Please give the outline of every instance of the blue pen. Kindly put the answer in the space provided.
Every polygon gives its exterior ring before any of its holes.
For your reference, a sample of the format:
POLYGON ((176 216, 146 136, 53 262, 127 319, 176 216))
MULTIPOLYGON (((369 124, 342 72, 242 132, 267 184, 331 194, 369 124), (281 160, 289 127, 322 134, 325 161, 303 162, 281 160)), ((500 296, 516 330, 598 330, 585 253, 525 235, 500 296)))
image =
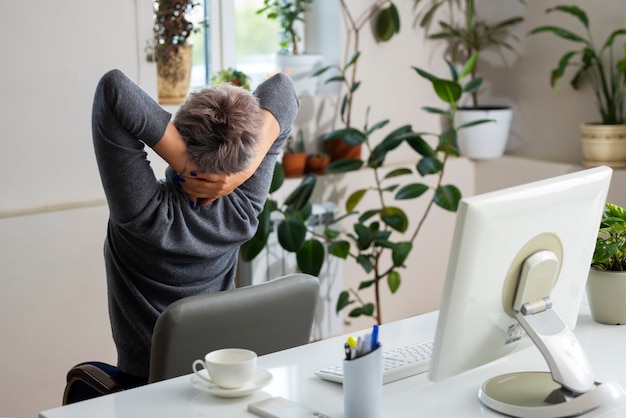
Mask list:
POLYGON ((371 350, 373 350, 377 348, 378 346, 378 336, 379 332, 378 325, 374 325, 373 328, 371 342, 371 350))

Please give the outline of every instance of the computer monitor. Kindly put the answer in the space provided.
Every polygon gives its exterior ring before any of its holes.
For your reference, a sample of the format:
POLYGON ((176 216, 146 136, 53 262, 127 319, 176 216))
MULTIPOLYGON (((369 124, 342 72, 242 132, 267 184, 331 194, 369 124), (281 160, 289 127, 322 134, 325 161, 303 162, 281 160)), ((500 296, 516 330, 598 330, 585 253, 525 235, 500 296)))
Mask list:
POLYGON ((436 382, 496 360, 535 343, 546 359, 552 373, 540 373, 528 380, 529 375, 506 376, 511 388, 498 387, 496 391, 514 391, 513 398, 524 399, 519 406, 505 394, 503 399, 489 393, 495 383, 490 381, 483 385, 479 397, 488 407, 513 416, 551 416, 550 407, 558 414, 583 402, 600 402, 580 395, 589 391, 596 392, 591 369, 577 341, 570 346, 588 273, 612 172, 609 167, 597 167, 536 182, 462 199, 458 210, 447 275, 444 287, 429 374, 429 378, 436 382), (528 385, 545 385, 555 399, 548 401, 526 399, 523 393, 528 385), (575 403, 565 402, 579 398, 575 403))

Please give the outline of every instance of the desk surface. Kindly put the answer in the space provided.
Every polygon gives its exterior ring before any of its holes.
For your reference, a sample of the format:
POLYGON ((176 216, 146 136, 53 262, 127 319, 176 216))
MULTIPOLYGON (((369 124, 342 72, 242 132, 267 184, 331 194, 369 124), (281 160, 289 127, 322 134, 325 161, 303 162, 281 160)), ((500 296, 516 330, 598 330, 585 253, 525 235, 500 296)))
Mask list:
MULTIPOLYGON (((280 396, 300 403, 335 418, 343 417, 342 385, 321 380, 313 374, 317 369, 342 362, 345 335, 264 356, 258 359, 258 366, 269 370, 274 376, 273 382, 261 390, 243 398, 219 398, 194 388, 188 375, 79 403, 41 412, 39 418, 128 417, 255 417, 246 411, 247 404, 273 396, 280 396)), ((482 381, 499 374, 527 370, 547 370, 547 366, 537 348, 530 347, 493 363, 435 384, 429 381, 424 374, 397 381, 383 386, 383 411, 385 417, 476 417, 501 416, 485 407, 478 401, 477 394, 482 381)), ((623 352, 626 345, 626 327, 601 325, 592 321, 584 304, 575 332, 593 365, 596 381, 615 381, 626 389, 626 363, 623 352)), ((383 325, 380 330, 380 339, 384 347, 394 347, 433 339, 438 313, 434 312, 383 325)))

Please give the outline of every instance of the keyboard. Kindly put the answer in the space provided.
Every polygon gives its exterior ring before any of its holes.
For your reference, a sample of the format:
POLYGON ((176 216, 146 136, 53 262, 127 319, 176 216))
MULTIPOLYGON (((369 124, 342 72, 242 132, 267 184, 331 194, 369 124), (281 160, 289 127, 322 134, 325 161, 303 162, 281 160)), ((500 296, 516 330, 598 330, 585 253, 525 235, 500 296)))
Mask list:
MULTIPOLYGON (((383 384, 390 383, 408 377, 426 372, 429 368, 432 352, 433 342, 429 341, 416 344, 398 347, 386 350, 384 349, 382 354, 383 370, 383 384)), ((325 380, 341 383, 343 383, 343 370, 342 365, 336 365, 315 371, 315 375, 325 380)))

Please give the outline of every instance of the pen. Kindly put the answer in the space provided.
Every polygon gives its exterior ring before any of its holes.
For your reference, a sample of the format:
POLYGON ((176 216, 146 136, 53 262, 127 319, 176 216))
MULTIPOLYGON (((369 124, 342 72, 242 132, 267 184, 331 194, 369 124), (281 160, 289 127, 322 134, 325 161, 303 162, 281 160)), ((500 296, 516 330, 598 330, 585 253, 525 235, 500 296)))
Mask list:
POLYGON ((348 342, 347 341, 344 345, 345 355, 346 360, 351 360, 352 358, 352 351, 350 346, 348 342))
POLYGON ((378 346, 378 331, 379 333, 378 325, 374 325, 373 328, 371 342, 371 350, 373 350, 377 348, 378 346))

